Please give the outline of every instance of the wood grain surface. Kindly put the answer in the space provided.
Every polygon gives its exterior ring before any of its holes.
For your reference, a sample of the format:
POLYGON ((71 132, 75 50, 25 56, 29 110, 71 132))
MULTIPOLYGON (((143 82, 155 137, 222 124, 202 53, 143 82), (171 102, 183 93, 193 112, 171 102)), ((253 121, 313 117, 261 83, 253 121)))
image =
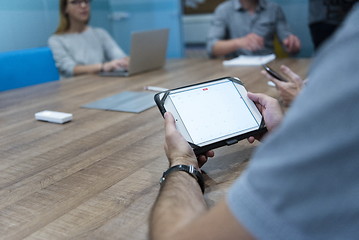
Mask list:
MULTIPOLYGON (((0 93, 0 239, 147 239, 148 225, 148 215, 159 191, 159 179, 168 166, 163 147, 164 134, 162 118, 156 106, 139 114, 81 108, 84 104, 125 91, 143 91, 144 86, 152 85, 167 88, 173 88, 226 76, 237 76, 244 82, 248 90, 254 92, 262 92, 278 98, 276 89, 267 85, 267 81, 260 73, 260 67, 224 67, 220 60, 196 59, 168 60, 166 66, 162 69, 126 78, 104 77, 88 75, 0 93), (43 110, 50 110, 73 113, 73 121, 62 125, 36 121, 33 114, 43 110)), ((216 157, 208 162, 203 168, 206 173, 206 201, 211 206, 224 196, 228 188, 244 169, 257 144, 250 144, 245 140, 237 144, 215 150, 216 157)), ((305 78, 309 63, 308 59, 279 59, 270 65, 278 69, 280 64, 286 64, 305 78)))

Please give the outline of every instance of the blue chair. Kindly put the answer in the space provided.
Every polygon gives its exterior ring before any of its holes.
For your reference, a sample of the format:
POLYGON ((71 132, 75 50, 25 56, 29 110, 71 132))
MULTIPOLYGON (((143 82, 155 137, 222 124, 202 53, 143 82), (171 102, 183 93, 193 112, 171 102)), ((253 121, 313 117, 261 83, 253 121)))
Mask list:
POLYGON ((51 81, 59 80, 59 74, 55 64, 51 50, 47 47, 42 47, 40 48, 36 48, 5 52, 0 53, 0 91, 2 91, 38 84, 51 81))

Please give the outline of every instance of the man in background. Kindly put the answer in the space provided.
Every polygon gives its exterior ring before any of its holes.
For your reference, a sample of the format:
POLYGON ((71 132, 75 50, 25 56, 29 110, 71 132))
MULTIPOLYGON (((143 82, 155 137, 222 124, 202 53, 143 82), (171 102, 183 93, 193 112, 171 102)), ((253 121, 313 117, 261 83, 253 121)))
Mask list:
POLYGON ((292 54, 299 52, 301 44, 299 38, 290 32, 289 28, 282 10, 279 5, 265 0, 231 0, 223 3, 218 6, 215 11, 213 20, 208 34, 207 49, 208 53, 213 57, 227 56, 234 57, 241 55, 264 55, 274 53, 274 40, 276 35, 284 47, 285 51, 292 54))

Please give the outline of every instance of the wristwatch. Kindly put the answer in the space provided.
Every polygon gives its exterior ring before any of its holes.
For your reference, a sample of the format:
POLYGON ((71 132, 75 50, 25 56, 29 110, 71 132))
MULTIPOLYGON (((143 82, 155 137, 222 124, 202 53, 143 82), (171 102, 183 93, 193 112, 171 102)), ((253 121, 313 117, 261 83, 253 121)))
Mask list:
POLYGON ((199 184, 203 194, 205 189, 204 180, 202 174, 192 165, 176 165, 166 170, 168 171, 163 172, 163 174, 160 180, 160 184, 162 185, 166 179, 166 178, 170 173, 178 171, 182 171, 186 172, 197 180, 198 184, 199 184))

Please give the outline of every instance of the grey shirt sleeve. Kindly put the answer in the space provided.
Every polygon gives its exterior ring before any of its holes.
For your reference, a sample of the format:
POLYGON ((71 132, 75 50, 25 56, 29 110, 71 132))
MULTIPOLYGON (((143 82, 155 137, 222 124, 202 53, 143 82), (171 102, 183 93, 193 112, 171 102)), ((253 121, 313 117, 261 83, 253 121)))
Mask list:
POLYGON ((359 101, 359 61, 358 57, 359 49, 359 29, 356 25, 359 21, 359 5, 343 26, 330 41, 320 51, 312 66, 309 76, 310 80, 288 111, 284 120, 277 130, 269 136, 258 148, 246 170, 231 188, 227 196, 227 202, 234 216, 258 239, 301 239, 355 239, 359 234, 358 222, 359 216, 359 150, 358 146, 359 132, 359 109, 357 105, 359 101))
POLYGON ((101 41, 103 44, 104 51, 106 60, 109 61, 126 57, 126 55, 123 51, 109 34, 108 32, 103 29, 99 28, 96 29, 96 30, 98 34, 101 39, 101 41))
POLYGON ((49 38, 48 43, 49 46, 53 54, 54 59, 57 67, 61 76, 64 77, 71 77, 73 74, 73 70, 76 65, 77 65, 76 61, 72 58, 71 53, 69 53, 61 39, 58 35, 54 35, 49 38))
POLYGON ((72 77, 75 66, 80 65, 87 65, 96 64, 126 57, 126 55, 109 34, 104 30, 100 28, 93 28, 89 26, 83 33, 60 34, 56 34, 50 37, 48 43, 53 53, 54 58, 61 77, 72 77))
POLYGON ((226 35, 227 28, 227 24, 225 20, 225 17, 227 13, 226 9, 220 6, 215 10, 211 23, 207 37, 207 51, 210 56, 214 56, 212 54, 212 49, 215 43, 219 40, 225 39, 226 35))

